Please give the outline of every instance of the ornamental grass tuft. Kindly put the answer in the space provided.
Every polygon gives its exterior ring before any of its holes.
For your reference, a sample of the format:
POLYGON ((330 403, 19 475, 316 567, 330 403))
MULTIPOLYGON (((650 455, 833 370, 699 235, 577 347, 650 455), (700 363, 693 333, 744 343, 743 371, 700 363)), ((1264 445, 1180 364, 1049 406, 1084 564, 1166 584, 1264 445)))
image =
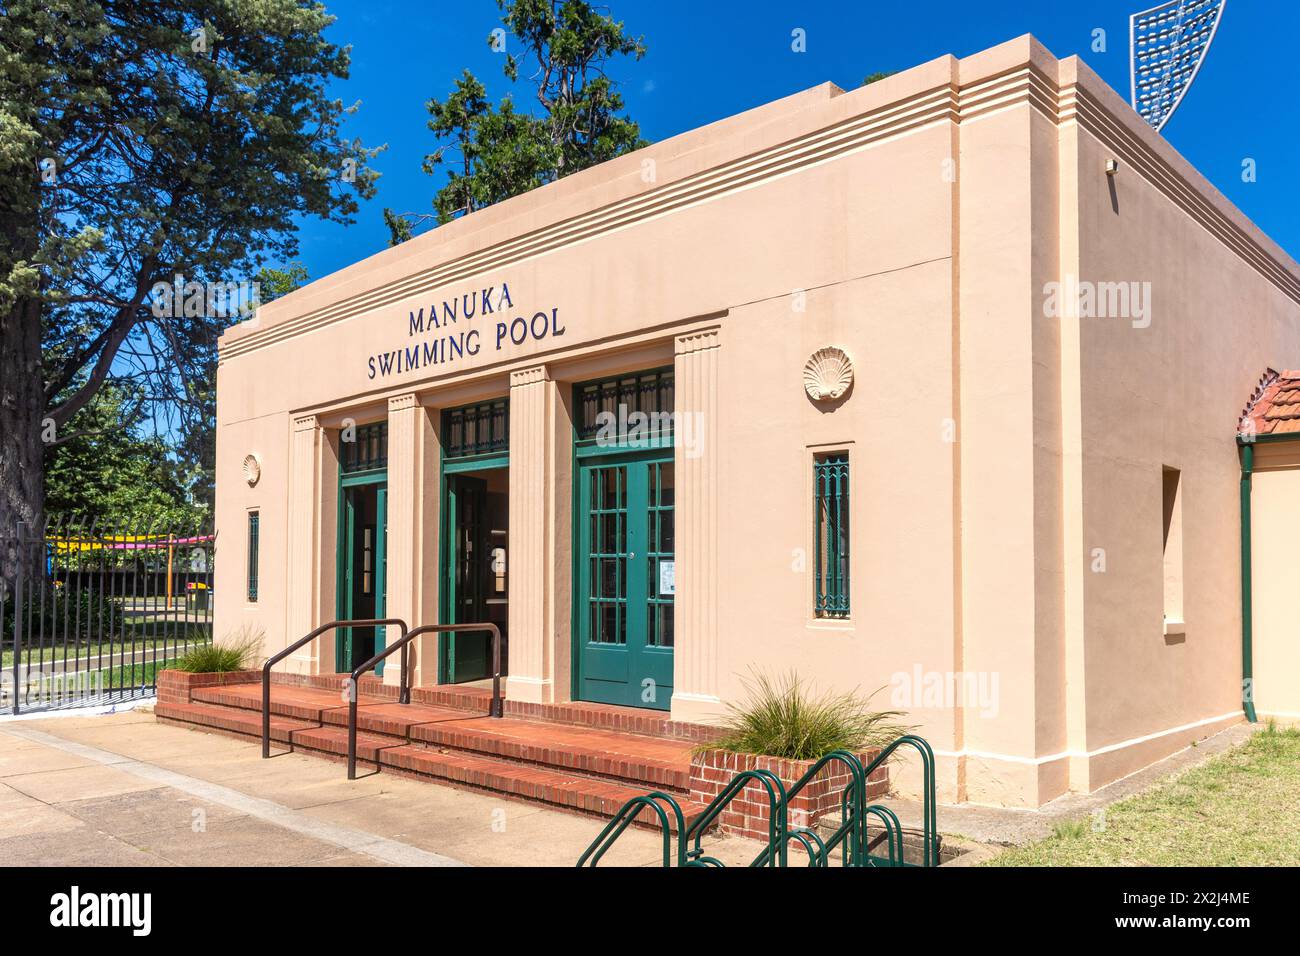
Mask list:
POLYGON ((815 692, 793 672, 774 678, 759 672, 743 682, 749 695, 744 703, 729 706, 730 714, 722 726, 720 738, 699 746, 698 750, 717 749, 789 759, 815 760, 837 749, 854 751, 891 742, 911 729, 899 721, 905 714, 900 711, 874 711, 869 704, 877 692, 864 696, 857 692, 815 692))
POLYGON ((176 663, 176 669, 193 673, 221 673, 249 669, 257 659, 263 641, 261 632, 239 631, 234 636, 223 639, 221 643, 213 642, 192 647, 176 663))

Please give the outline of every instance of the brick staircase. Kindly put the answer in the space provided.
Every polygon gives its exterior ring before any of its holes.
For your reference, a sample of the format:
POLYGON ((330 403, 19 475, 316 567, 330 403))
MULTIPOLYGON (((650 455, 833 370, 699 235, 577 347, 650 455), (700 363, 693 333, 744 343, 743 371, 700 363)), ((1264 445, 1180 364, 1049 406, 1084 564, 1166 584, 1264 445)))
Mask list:
MULTIPOLYGON (((508 701, 504 718, 488 718, 488 690, 453 686, 412 690, 412 704, 397 704, 394 688, 363 679, 358 704, 357 754, 360 772, 378 769, 601 816, 612 816, 629 798, 659 789, 676 797, 689 823, 704 807, 688 797, 691 745, 707 734, 707 728, 669 721, 661 712, 588 704, 518 705, 508 701)), ((347 757, 347 707, 342 696, 342 677, 303 677, 277 674, 272 678, 271 737, 274 745, 337 759, 347 757)), ((164 672, 154 713, 160 721, 261 740, 261 680, 207 684, 185 682, 186 675, 164 672)), ((645 810, 638 822, 650 823, 652 816, 645 810)))

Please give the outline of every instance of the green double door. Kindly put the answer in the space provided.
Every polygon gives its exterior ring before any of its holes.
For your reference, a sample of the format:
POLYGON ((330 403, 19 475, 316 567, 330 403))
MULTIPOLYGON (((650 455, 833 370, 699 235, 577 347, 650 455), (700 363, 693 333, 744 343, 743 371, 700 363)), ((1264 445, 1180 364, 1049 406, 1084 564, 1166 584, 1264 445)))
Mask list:
POLYGON ((578 461, 576 574, 577 578, 577 692, 581 700, 669 710, 673 677, 675 566, 675 489, 672 451, 590 458, 578 461))
MULTIPOLYGON (((385 617, 387 510, 386 483, 373 481, 354 483, 345 480, 342 495, 339 534, 339 617, 344 620, 375 619, 385 617)), ((385 637, 383 628, 340 628, 337 644, 336 667, 338 672, 349 672, 383 648, 385 637)), ((382 662, 375 672, 382 675, 382 662)))

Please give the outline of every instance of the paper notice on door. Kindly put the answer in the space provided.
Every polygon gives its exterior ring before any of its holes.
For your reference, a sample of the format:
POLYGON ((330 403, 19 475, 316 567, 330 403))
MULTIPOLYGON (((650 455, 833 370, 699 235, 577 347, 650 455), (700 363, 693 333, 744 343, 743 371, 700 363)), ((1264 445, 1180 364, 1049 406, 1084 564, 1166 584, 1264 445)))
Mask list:
POLYGON ((675 564, 674 560, 661 560, 659 563, 659 594, 662 596, 670 596, 675 594, 675 564))

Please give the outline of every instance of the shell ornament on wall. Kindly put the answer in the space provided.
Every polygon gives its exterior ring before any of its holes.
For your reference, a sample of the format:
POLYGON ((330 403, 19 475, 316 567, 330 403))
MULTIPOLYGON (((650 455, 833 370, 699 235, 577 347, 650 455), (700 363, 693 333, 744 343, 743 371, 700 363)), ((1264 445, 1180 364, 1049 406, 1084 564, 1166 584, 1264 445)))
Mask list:
POLYGON ((853 378, 853 368, 851 359, 845 351, 837 347, 824 347, 813 353, 805 364, 803 376, 804 388, 809 397, 816 401, 837 400, 846 393, 852 384, 853 378))
POLYGON ((242 465, 242 470, 244 478, 250 487, 255 486, 260 478, 261 474, 261 466, 258 457, 254 454, 249 454, 244 459, 242 465))

